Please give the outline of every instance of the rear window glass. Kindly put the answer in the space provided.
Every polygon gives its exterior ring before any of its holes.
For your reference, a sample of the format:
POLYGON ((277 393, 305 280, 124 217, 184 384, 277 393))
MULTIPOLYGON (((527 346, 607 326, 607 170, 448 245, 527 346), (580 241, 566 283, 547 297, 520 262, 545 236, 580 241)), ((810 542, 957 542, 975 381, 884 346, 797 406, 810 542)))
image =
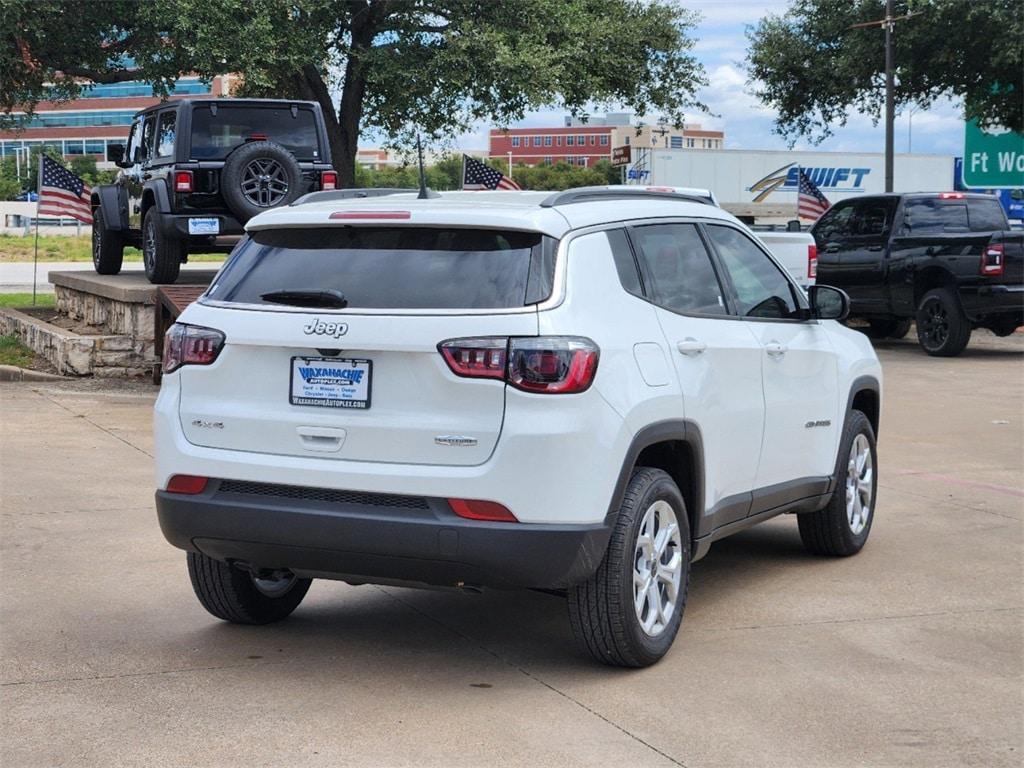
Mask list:
POLYGON ((251 140, 267 140, 280 144, 300 160, 316 160, 320 157, 314 112, 309 109, 296 109, 293 117, 291 108, 250 107, 215 105, 204 105, 194 107, 192 119, 191 154, 192 159, 222 159, 239 145, 251 140))
POLYGON ((907 201, 905 209, 905 228, 911 234, 934 233, 953 233, 970 231, 967 212, 967 206, 963 200, 949 202, 935 199, 920 199, 907 201))
POLYGON ((341 291, 351 308, 410 309, 464 309, 515 308, 542 301, 550 296, 554 267, 555 240, 537 233, 493 230, 404 227, 339 227, 311 229, 285 229, 257 231, 239 245, 207 296, 214 300, 265 305, 264 294, 282 291, 341 291))
POLYGON ((968 214, 971 231, 992 231, 1007 229, 1007 222, 1002 206, 998 200, 968 199, 968 214))

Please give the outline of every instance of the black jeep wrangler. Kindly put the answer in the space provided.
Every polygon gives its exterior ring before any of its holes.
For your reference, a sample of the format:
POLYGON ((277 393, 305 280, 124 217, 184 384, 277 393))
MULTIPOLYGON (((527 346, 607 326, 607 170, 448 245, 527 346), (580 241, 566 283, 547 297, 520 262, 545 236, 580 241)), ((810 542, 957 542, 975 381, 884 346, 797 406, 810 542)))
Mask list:
POLYGON ((123 168, 114 184, 93 188, 93 263, 98 274, 117 274, 121 269, 124 246, 131 245, 142 249, 146 275, 152 283, 174 283, 189 253, 229 252, 243 233, 244 223, 263 210, 288 204, 305 193, 337 187, 322 112, 316 102, 255 99, 202 98, 169 101, 140 112, 134 118, 127 145, 108 145, 108 159, 123 168))

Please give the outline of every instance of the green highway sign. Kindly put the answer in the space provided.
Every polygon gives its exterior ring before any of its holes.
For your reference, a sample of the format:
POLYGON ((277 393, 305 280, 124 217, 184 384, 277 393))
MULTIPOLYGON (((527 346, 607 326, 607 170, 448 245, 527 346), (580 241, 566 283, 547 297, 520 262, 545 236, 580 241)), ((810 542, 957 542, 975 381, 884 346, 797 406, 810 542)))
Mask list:
POLYGON ((990 188, 1024 188, 1024 134, 1013 132, 1001 127, 995 126, 982 129, 974 119, 966 122, 963 168, 963 182, 965 187, 990 188))

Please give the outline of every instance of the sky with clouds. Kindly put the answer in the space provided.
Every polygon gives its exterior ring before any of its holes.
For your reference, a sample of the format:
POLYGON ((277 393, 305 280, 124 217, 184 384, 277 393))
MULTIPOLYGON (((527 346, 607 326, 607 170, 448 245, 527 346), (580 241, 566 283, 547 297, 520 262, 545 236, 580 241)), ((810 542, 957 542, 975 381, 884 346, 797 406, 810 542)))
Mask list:
MULTIPOLYGON (((702 17, 695 30, 696 43, 694 52, 705 68, 710 84, 698 95, 717 116, 712 117, 695 113, 687 116, 687 122, 698 122, 707 127, 726 131, 726 149, 788 149, 786 140, 772 133, 773 112, 750 94, 742 64, 747 48, 745 30, 767 14, 784 12, 789 3, 785 0, 766 1, 744 0, 679 0, 684 7, 698 12, 702 17)), ((909 120, 911 130, 908 137, 908 114, 897 114, 895 128, 895 152, 908 152, 908 143, 914 153, 963 154, 963 123, 960 108, 950 100, 937 101, 928 111, 914 111, 909 120)), ((847 126, 835 129, 833 136, 818 146, 821 151, 882 152, 884 145, 884 125, 873 126, 870 118, 860 114, 851 114, 847 126)), ((515 126, 561 126, 565 112, 561 110, 546 110, 529 114, 515 126)), ((487 149, 489 124, 481 124, 473 131, 457 138, 456 147, 464 149, 487 149)), ((795 146, 799 149, 812 148, 808 142, 800 139, 795 146)))

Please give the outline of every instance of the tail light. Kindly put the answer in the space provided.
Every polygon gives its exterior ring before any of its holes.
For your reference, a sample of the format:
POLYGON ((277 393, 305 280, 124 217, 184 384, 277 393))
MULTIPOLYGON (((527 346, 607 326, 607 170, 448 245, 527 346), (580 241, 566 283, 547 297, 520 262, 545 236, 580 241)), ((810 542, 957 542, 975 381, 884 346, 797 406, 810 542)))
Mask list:
POLYGON ((325 171, 321 173, 321 190, 332 190, 337 189, 337 181, 338 179, 336 171, 325 171))
POLYGON ((457 339, 442 342, 438 348, 451 370, 458 376, 474 378, 489 378, 501 380, 522 391, 550 394, 567 394, 583 392, 591 385, 596 373, 600 350, 591 340, 580 337, 541 336, 516 338, 496 337, 457 339))
POLYGON ((183 475, 174 475, 169 480, 167 485, 166 492, 191 495, 202 493, 205 489, 208 482, 208 478, 199 476, 183 475))
POLYGON ((944 192, 939 195, 939 199, 964 199, 964 194, 960 192, 944 192))
POLYGON ((817 267, 818 263, 817 248, 816 244, 809 244, 808 247, 807 275, 808 279, 816 279, 817 267))
POLYGON ((194 190, 193 175, 191 171, 177 171, 174 175, 174 191, 180 193, 190 193, 194 190))
POLYGON ((222 349, 225 339, 224 333, 214 329, 179 323, 174 323, 165 335, 162 363, 162 372, 166 374, 186 365, 208 365, 214 362, 222 349))
POLYGON ((455 514, 462 518, 474 520, 504 522, 519 522, 512 512, 502 505, 496 502, 458 499, 448 499, 448 502, 455 514))
POLYGON ((1005 252, 1003 243, 986 245, 982 252, 980 267, 980 274, 984 276, 1000 276, 1004 273, 1005 252))

